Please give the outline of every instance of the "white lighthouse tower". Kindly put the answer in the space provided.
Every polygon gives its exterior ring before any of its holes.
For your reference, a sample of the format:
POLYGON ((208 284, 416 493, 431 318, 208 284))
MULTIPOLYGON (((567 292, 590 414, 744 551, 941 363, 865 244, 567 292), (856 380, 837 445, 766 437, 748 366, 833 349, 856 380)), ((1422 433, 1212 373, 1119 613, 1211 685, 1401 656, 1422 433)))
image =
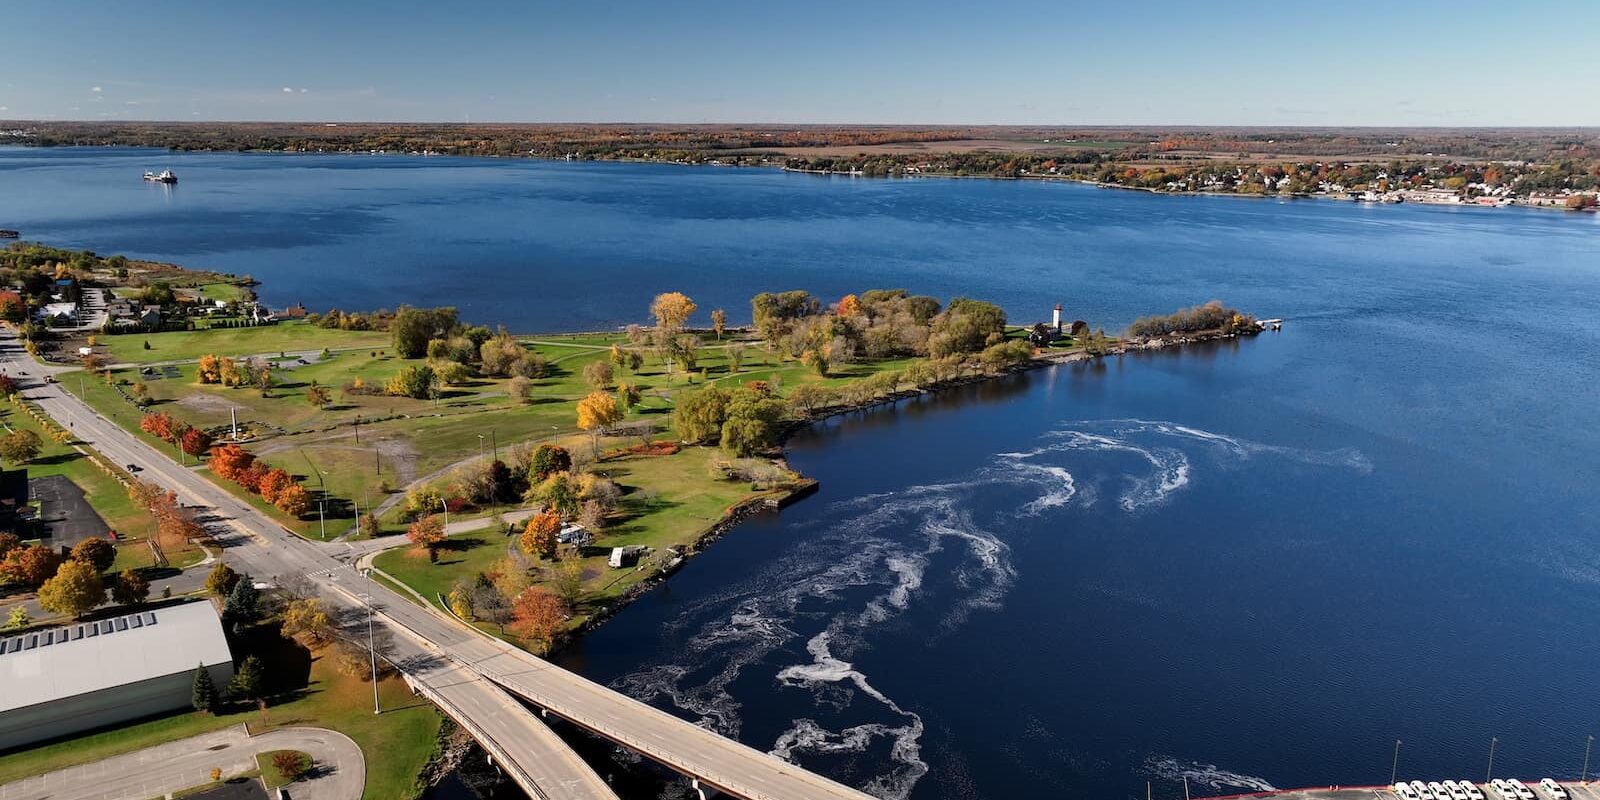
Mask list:
POLYGON ((1063 309, 1061 304, 1057 303, 1054 308, 1053 315, 1053 325, 1055 332, 1058 336, 1062 333, 1062 323, 1061 318, 1063 309))

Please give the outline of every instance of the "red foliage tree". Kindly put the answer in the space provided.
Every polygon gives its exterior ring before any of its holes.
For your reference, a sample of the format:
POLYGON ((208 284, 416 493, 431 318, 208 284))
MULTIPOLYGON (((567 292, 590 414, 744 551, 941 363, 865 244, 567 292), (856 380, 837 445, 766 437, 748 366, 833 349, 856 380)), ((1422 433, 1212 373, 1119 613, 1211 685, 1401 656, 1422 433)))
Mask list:
POLYGON ((181 446, 184 453, 198 458, 212 447, 213 437, 204 430, 197 428, 189 428, 183 435, 181 439, 181 446))

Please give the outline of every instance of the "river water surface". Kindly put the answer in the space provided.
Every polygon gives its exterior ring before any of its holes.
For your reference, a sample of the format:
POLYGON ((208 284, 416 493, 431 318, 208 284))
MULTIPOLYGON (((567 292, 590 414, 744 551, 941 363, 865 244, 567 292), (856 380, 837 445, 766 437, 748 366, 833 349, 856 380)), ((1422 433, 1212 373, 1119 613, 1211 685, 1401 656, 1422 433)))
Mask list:
POLYGON ((1481 776, 1490 738, 1497 736, 1496 773, 1577 775, 1587 734, 1600 734, 1600 636, 1600 292, 1600 217, 1545 212, 1174 197, 1022 182, 830 179, 768 171, 486 160, 0 149, 0 225, 48 242, 255 274, 268 301, 349 308, 452 302, 471 319, 535 332, 640 322, 650 294, 677 288, 741 321, 753 292, 803 287, 827 297, 880 285, 996 299, 1018 323, 1047 318, 1051 305, 1114 331, 1139 314, 1217 298, 1289 324, 1252 340, 1060 367, 819 423, 790 442, 794 466, 822 481, 822 492, 777 516, 745 524, 563 656, 569 666, 691 719, 888 798, 1114 797, 1180 793, 1184 775, 1198 793, 1386 781, 1397 738, 1401 774, 1432 778, 1481 776), (177 170, 177 188, 142 185, 140 171, 177 170))

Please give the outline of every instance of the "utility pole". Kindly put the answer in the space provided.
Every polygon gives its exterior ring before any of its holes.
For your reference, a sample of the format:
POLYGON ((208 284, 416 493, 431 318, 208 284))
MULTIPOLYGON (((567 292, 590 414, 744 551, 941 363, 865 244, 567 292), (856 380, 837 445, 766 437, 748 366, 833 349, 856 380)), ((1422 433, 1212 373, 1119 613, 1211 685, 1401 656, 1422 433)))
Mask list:
POLYGON ((1492 737, 1488 760, 1488 767, 1486 773, 1485 783, 1489 783, 1492 777, 1492 772, 1493 760, 1497 743, 1497 737, 1492 737))
POLYGON ((326 540, 325 515, 325 510, 326 496, 318 500, 319 514, 319 520, 320 538, 326 540))
POLYGON ((359 499, 353 496, 352 501, 355 513, 355 535, 359 537, 361 533, 361 521, 359 507, 359 499))
POLYGON ((1580 781, 1587 785, 1587 772, 1589 764, 1592 745, 1595 737, 1592 735, 1588 735, 1587 740, 1583 768, 1580 781))

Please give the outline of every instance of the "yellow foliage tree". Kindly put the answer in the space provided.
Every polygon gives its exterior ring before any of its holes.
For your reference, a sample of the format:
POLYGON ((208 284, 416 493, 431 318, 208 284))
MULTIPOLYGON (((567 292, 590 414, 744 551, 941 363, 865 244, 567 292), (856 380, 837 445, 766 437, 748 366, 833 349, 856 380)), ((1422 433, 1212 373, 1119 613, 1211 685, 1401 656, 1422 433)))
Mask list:
POLYGON ((676 331, 682 329, 697 307, 693 300, 681 292, 668 292, 657 295, 653 300, 650 309, 659 329, 666 331, 676 331))
POLYGON ((581 429, 595 434, 621 421, 624 416, 611 392, 595 391, 578 402, 577 409, 577 426, 581 429))

